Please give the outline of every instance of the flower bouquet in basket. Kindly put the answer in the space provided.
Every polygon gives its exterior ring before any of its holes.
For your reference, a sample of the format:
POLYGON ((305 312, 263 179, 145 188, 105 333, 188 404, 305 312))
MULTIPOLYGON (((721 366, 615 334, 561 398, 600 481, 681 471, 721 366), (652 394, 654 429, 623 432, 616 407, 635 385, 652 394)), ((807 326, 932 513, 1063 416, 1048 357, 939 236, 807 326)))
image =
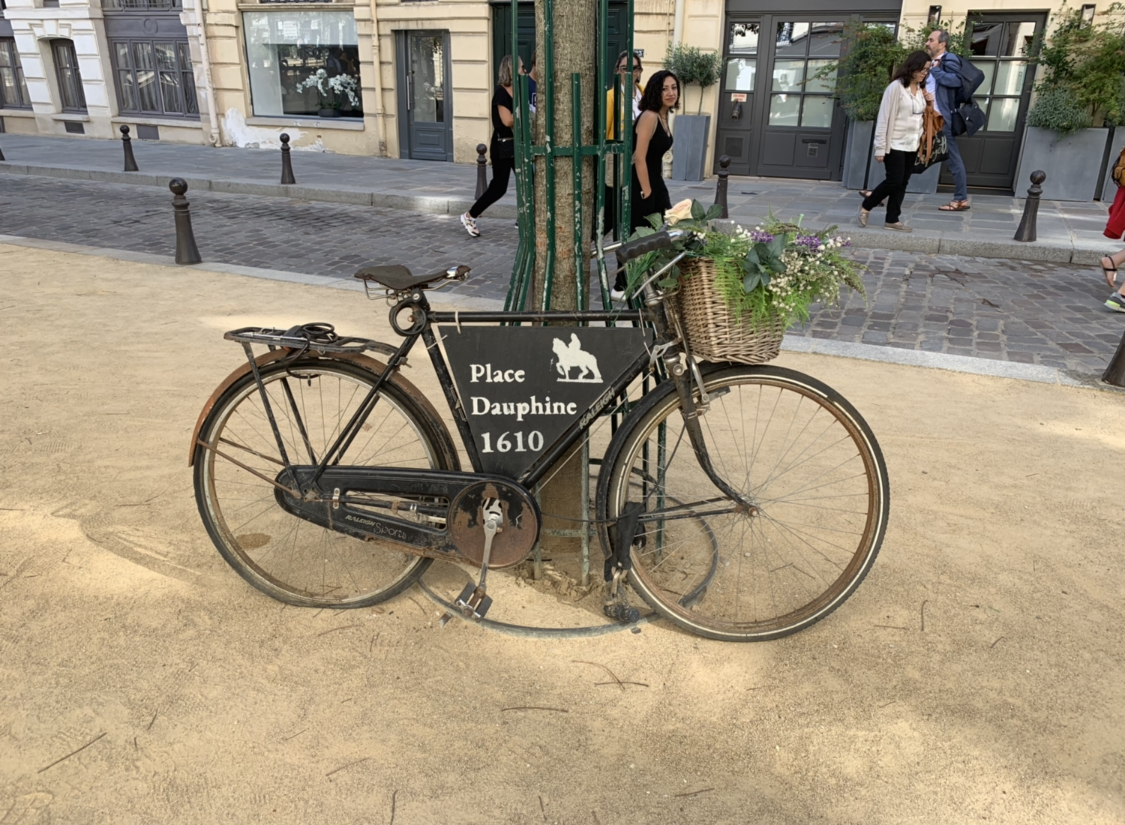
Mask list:
POLYGON ((638 286, 646 272, 659 267, 683 251, 687 256, 659 283, 665 290, 680 286, 670 303, 692 352, 702 360, 759 363, 777 357, 785 330, 795 322, 808 320, 810 307, 815 301, 838 306, 842 285, 863 293, 862 268, 842 253, 851 241, 836 234, 836 226, 820 231, 805 230, 798 223, 785 223, 772 216, 751 231, 727 222, 715 223, 721 211, 717 205, 708 209, 695 200, 684 200, 662 215, 649 217, 654 228, 638 227, 632 238, 651 234, 668 225, 691 233, 675 243, 675 249, 649 253, 630 262, 627 270, 630 292, 638 286))

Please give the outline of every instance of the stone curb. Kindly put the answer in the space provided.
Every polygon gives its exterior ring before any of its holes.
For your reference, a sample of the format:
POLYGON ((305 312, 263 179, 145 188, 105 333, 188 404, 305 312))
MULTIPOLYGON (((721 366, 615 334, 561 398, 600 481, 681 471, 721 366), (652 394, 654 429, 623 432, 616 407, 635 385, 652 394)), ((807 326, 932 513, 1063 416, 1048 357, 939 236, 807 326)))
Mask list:
MULTIPOLYGON (((782 351, 841 357, 920 368, 937 369, 968 374, 1098 390, 1125 394, 1125 390, 1105 383, 1093 377, 1075 374, 1045 366, 850 342, 845 342, 787 334, 781 345, 782 351)), ((4 244, 164 266, 187 272, 198 270, 359 292, 364 288, 354 281, 317 275, 212 262, 185 266, 177 265, 172 256, 99 247, 56 241, 50 241, 0 234, 0 244, 4 244)), ((462 307, 466 310, 494 310, 502 307, 500 301, 444 292, 436 297, 435 303, 462 307)))
MULTIPOLYGON (((911 233, 843 227, 855 248, 965 256, 1067 264, 1096 265, 1105 252, 1103 248, 1063 238, 1048 238, 1032 243, 1023 243, 1003 238, 986 240, 945 234, 932 230, 917 230, 911 233)), ((343 187, 271 184, 253 180, 229 179, 219 180, 181 175, 191 190, 371 206, 437 214, 460 215, 471 207, 474 201, 470 198, 417 195, 343 187)), ((166 189, 171 177, 140 172, 131 173, 81 168, 0 163, 0 173, 161 187, 166 189)), ((513 219, 517 217, 516 205, 499 202, 489 208, 488 218, 513 219)))

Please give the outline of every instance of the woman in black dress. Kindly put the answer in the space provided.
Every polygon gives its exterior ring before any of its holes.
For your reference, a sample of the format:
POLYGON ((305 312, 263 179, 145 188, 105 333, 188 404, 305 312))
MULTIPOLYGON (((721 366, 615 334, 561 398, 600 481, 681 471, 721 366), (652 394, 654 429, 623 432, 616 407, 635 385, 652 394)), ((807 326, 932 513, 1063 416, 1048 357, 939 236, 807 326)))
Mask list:
MULTIPOLYGON (((668 124, 668 114, 677 107, 679 96, 679 81, 671 71, 662 70, 654 74, 647 83, 639 106, 641 113, 635 122, 631 209, 631 232, 639 227, 649 226, 648 215, 663 215, 671 206, 670 197, 662 176, 663 157, 672 147, 673 137, 668 124)), ((622 269, 610 297, 618 300, 624 297, 624 273, 622 269)))
POLYGON ((663 157, 673 146, 673 136, 668 124, 668 114, 677 107, 679 95, 679 81, 671 71, 661 71, 654 74, 646 85, 640 105, 641 113, 635 123, 635 149, 633 157, 634 171, 632 191, 631 229, 649 225, 646 217, 652 214, 662 214, 671 207, 669 195, 662 177, 663 157))
POLYGON ((469 211, 461 216, 460 220, 470 236, 479 238, 480 232, 476 225, 476 219, 490 206, 506 194, 510 176, 514 167, 513 116, 513 63, 511 55, 505 55, 501 60, 498 72, 498 83, 490 108, 494 128, 489 151, 493 169, 493 175, 490 185, 469 211))

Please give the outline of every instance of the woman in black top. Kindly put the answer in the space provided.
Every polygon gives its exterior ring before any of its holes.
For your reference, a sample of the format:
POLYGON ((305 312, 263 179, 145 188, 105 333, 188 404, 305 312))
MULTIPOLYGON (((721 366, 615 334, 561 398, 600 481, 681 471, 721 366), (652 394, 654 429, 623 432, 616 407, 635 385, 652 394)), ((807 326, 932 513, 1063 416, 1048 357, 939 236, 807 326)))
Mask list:
POLYGON ((479 238, 480 234, 475 220, 490 206, 506 193, 511 173, 514 167, 513 117, 513 63, 511 55, 506 55, 501 61, 498 73, 498 84, 490 106, 494 129, 489 152, 493 168, 493 175, 490 185, 469 211, 461 216, 461 222, 470 236, 479 238))
POLYGON ((648 225, 647 216, 654 214, 662 214, 671 207, 670 197, 662 177, 663 156, 672 148, 673 138, 668 123, 668 114, 678 105, 679 81, 671 71, 659 71, 652 76, 647 84, 639 107, 641 112, 635 123, 635 149, 633 157, 634 172, 632 186, 631 230, 648 225))

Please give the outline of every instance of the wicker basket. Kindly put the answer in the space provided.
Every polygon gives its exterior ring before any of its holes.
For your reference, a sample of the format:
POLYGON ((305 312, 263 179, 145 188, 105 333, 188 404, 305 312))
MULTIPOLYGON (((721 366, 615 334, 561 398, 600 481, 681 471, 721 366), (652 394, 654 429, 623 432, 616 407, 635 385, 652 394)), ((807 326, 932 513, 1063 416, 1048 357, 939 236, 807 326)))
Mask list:
POLYGON ((715 287, 716 271, 713 260, 707 259, 688 259, 681 264, 682 278, 679 291, 672 299, 673 310, 678 314, 684 335, 694 356, 705 361, 756 364, 765 362, 777 357, 785 330, 785 324, 780 316, 774 315, 768 321, 751 324, 747 318, 739 319, 734 316, 715 287))

